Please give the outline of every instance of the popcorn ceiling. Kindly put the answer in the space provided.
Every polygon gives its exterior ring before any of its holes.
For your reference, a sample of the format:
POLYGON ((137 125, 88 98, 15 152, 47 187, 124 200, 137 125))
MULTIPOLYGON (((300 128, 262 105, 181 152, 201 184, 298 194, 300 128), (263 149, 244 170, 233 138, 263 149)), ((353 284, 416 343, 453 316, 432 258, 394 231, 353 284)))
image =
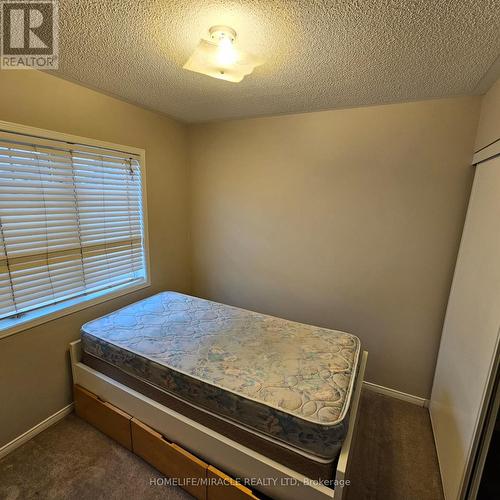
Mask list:
POLYGON ((56 74, 186 122, 199 122, 222 119, 298 112, 481 93, 497 78, 500 65, 494 63, 500 52, 500 3, 493 0, 453 0, 437 2, 433 0, 227 0, 60 0, 60 69, 56 74), (208 27, 225 23, 235 29, 242 48, 265 58, 267 62, 238 85, 183 70, 182 66, 194 49, 200 38, 208 36, 208 27))

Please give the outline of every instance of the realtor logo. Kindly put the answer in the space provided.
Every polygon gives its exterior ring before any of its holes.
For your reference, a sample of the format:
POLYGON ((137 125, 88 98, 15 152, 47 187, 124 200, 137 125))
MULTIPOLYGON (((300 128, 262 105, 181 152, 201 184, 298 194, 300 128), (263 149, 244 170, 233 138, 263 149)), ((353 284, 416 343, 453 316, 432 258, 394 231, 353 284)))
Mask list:
POLYGON ((0 65, 1 69, 41 69, 52 70, 58 68, 58 7, 57 0, 41 1, 1 1, 2 30, 1 43, 0 65))

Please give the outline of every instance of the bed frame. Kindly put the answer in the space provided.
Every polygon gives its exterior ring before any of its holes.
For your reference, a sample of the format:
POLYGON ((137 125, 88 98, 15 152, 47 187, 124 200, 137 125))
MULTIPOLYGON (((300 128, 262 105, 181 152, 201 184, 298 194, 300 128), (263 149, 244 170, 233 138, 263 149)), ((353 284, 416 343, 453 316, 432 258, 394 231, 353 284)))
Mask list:
POLYGON ((368 353, 363 351, 360 361, 358 374, 350 406, 349 427, 340 454, 335 475, 334 489, 309 478, 200 424, 97 371, 82 363, 81 358, 81 340, 70 343, 70 352, 73 380, 74 385, 94 395, 101 401, 111 405, 131 418, 132 426, 140 430, 147 427, 152 433, 163 436, 176 443, 173 447, 186 450, 200 458, 199 463, 209 463, 207 476, 213 471, 218 471, 213 466, 236 478, 251 478, 253 486, 256 490, 274 499, 307 500, 344 500, 348 489, 349 459, 356 435, 359 404, 368 353))

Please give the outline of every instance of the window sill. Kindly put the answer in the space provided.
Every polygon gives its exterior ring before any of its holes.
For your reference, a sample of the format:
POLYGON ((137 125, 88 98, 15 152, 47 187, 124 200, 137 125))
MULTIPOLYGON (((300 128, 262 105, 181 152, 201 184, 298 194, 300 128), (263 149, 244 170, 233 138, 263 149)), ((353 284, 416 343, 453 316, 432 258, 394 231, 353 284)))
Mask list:
POLYGON ((119 297, 151 286, 150 280, 142 280, 135 283, 120 285, 107 290, 98 291, 82 297, 78 297, 23 314, 22 318, 17 318, 0 320, 0 339, 7 337, 50 321, 119 297))

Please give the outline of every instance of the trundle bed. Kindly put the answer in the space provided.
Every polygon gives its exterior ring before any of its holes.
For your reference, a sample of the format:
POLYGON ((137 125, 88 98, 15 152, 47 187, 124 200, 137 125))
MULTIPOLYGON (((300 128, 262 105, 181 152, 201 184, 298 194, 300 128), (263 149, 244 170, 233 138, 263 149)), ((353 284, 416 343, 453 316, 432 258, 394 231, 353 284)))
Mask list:
MULTIPOLYGON (((167 475, 187 477, 195 472, 189 467, 195 464, 203 478, 224 477, 223 471, 261 493, 273 498, 341 498, 345 483, 350 449, 352 445, 367 354, 361 352, 359 338, 346 333, 297 323, 173 292, 163 292, 90 322, 82 327, 81 340, 71 344, 71 353, 77 413, 153 464, 167 475), (174 465, 185 461, 192 459, 183 474, 174 465), (154 438, 159 439, 164 451, 154 451, 154 438)), ((201 481, 201 486, 188 484, 186 489, 198 498, 222 498, 219 483, 211 488, 201 481)), ((237 498, 252 494, 237 483, 227 485, 237 498)), ((225 489, 224 497, 231 497, 225 489)))

